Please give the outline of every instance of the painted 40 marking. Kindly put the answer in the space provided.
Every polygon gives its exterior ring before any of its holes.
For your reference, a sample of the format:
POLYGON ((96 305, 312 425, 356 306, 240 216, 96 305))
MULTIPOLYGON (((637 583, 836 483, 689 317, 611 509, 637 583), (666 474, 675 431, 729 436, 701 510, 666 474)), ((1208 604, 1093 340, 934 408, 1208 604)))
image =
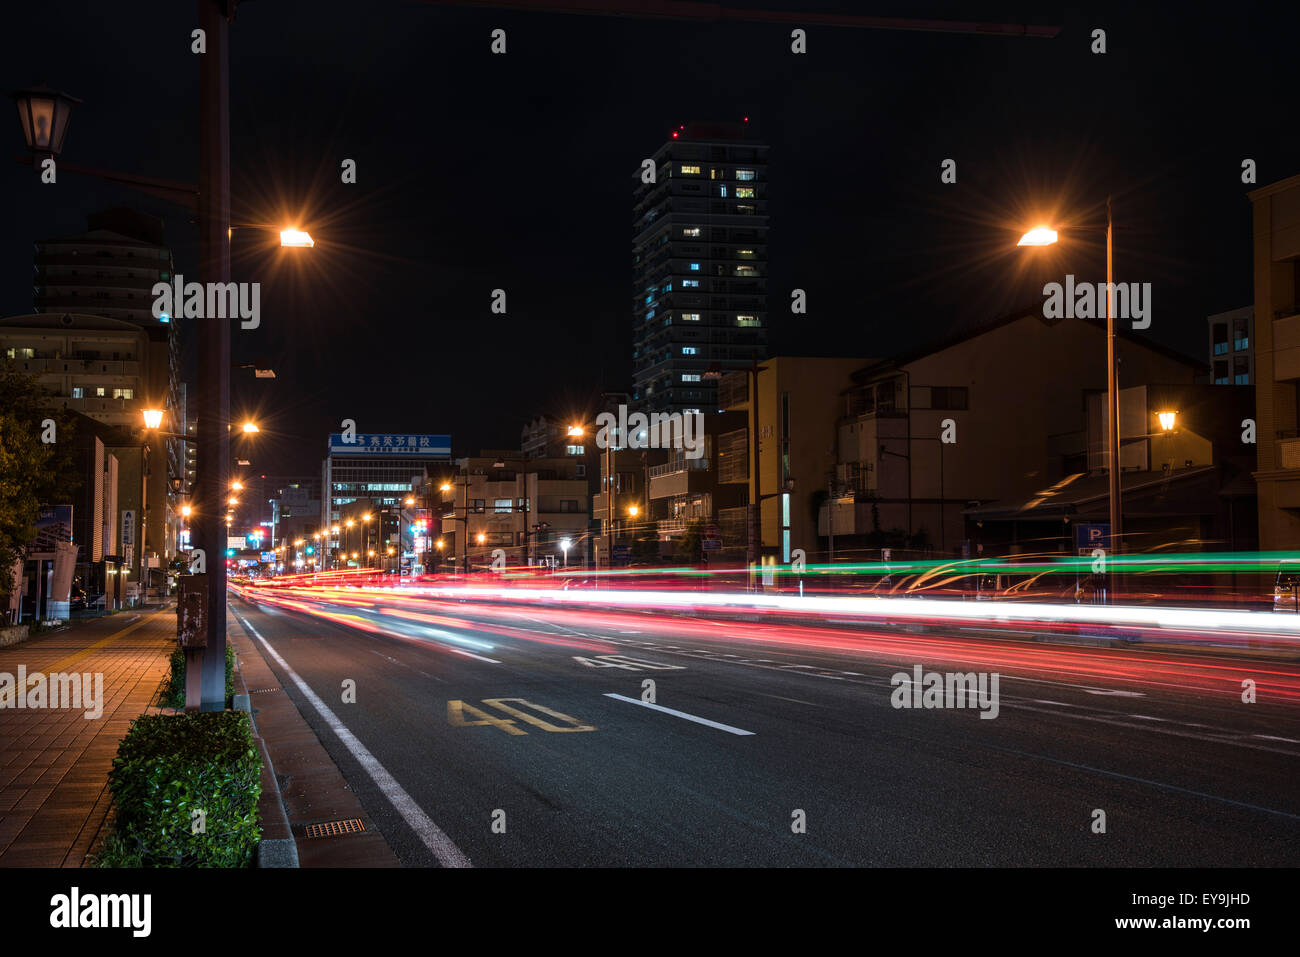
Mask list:
POLYGON ((598 730, 595 726, 583 724, 577 719, 565 714, 520 698, 499 698, 495 699, 483 699, 480 703, 514 717, 501 718, 461 700, 448 701, 447 710, 449 723, 455 727, 492 726, 511 735, 524 735, 529 733, 516 725, 516 719, 544 731, 555 733, 585 732, 598 730), (523 706, 566 725, 561 726, 522 709, 523 706))

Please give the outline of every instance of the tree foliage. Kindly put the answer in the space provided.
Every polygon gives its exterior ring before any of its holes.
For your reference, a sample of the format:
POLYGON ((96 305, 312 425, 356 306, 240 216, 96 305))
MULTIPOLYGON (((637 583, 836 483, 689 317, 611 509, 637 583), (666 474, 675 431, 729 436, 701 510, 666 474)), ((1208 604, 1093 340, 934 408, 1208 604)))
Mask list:
POLYGON ((36 377, 5 369, 0 371, 0 595, 7 595, 11 585, 8 570, 22 557, 35 537, 35 524, 40 506, 67 502, 80 478, 75 475, 72 415, 47 405, 51 395, 40 388, 36 377), (55 441, 42 441, 48 435, 55 441))

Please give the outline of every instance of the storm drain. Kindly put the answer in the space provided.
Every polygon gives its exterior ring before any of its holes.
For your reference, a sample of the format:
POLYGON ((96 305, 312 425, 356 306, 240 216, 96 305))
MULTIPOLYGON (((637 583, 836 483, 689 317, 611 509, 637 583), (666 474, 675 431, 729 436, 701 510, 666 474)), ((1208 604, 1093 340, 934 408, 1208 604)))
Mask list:
POLYGON ((283 689, 277 687, 270 688, 266 688, 250 690, 247 694, 259 694, 279 691, 283 689))
POLYGON ((346 835, 366 831, 362 819, 350 819, 338 821, 308 825, 305 830, 305 838, 315 838, 346 835))

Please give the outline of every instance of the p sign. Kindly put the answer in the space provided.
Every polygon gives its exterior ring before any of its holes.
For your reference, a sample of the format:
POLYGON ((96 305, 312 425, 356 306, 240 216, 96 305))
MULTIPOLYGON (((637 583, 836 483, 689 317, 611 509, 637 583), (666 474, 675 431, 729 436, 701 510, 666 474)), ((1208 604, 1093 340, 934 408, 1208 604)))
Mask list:
POLYGON ((1111 548, 1110 523, 1101 524, 1080 524, 1075 526, 1077 548, 1091 553, 1092 548, 1100 548, 1108 552, 1111 548))

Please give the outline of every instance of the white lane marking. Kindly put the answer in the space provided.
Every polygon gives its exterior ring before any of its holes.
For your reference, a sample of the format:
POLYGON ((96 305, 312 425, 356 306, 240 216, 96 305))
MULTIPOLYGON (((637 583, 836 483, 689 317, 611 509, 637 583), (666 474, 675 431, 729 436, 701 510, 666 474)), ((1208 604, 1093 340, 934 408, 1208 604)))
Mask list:
POLYGON ((844 675, 857 676, 865 676, 861 673, 859 673, 848 671, 843 671, 840 673, 844 675))
POLYGON ((1300 740, 1283 737, 1268 735, 1257 734, 1252 736, 1260 739, 1300 744, 1300 740))
POLYGON ((679 717, 693 722, 711 727, 737 735, 753 735, 755 732, 748 731, 665 707, 655 704, 613 693, 606 693, 605 696, 679 717))
POLYGON ((469 859, 431 819, 381 764, 293 669, 243 617, 236 615, 240 622, 261 644, 290 677, 296 685, 406 822, 444 867, 472 867, 469 859))
POLYGON ((1169 720, 1164 718, 1137 714, 1134 714, 1129 716, 1138 720, 1158 721, 1164 722, 1169 720))
POLYGON ((490 663, 502 663, 500 661, 457 648, 445 648, 449 651, 478 660, 490 663))
POLYGON ((1087 693, 1097 695, 1132 697, 1142 697, 1146 694, 1137 692, 1121 690, 1101 689, 1088 688, 1083 686, 1072 686, 1080 688, 1087 693))

